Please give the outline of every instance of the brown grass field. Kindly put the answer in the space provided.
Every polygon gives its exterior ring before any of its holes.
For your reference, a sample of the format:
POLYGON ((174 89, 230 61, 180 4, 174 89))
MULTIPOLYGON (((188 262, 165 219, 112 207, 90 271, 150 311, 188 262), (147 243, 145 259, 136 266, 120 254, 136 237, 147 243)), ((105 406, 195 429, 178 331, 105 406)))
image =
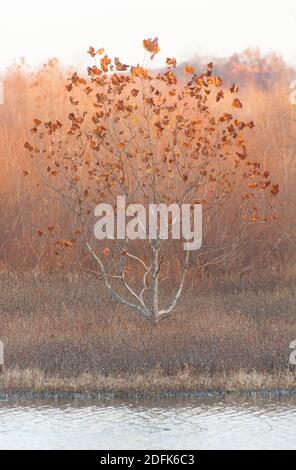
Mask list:
POLYGON ((136 392, 174 391, 261 389, 282 387, 295 388, 295 371, 288 365, 290 352, 289 344, 296 337, 295 290, 293 279, 284 283, 275 281, 255 286, 247 283, 244 288, 234 284, 223 284, 214 288, 187 289, 174 315, 155 327, 151 325, 111 300, 91 279, 69 276, 65 278, 46 277, 38 278, 1 275, 1 336, 6 346, 6 372, 1 381, 1 391, 91 391, 136 392))

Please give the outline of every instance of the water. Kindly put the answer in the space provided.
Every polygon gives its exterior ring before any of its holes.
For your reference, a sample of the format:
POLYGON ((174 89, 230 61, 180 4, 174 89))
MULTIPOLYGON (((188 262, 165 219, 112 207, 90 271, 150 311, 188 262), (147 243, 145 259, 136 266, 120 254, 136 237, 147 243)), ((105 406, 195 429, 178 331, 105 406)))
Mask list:
POLYGON ((209 399, 194 399, 147 401, 112 401, 92 402, 36 401, 0 402, 0 449, 120 449, 296 449, 296 397, 281 399, 232 400, 228 401, 209 399))

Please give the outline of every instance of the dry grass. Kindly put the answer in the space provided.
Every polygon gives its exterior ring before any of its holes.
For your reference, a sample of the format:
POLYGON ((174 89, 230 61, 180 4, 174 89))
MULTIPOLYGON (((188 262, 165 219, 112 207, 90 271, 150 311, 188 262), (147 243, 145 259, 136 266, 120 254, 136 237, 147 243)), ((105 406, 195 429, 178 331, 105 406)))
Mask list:
POLYGON ((139 391, 174 389, 172 390, 259 388, 282 386, 290 388, 295 382, 295 372, 288 373, 289 343, 296 338, 296 320, 294 310, 296 291, 292 284, 255 287, 221 286, 211 290, 186 289, 183 300, 173 316, 155 327, 110 300, 101 287, 93 284, 89 278, 20 278, 1 275, 1 338, 5 344, 6 363, 7 371, 2 380, 1 390, 16 389, 96 390, 139 391))
POLYGON ((296 384, 295 375, 291 372, 273 374, 239 371, 229 375, 224 373, 217 375, 193 374, 188 370, 177 373, 172 376, 163 375, 160 371, 156 370, 144 375, 110 376, 95 374, 83 374, 77 377, 64 378, 56 376, 47 376, 39 370, 29 369, 22 370, 16 369, 9 369, 0 379, 0 394, 15 394, 20 395, 29 393, 34 395, 51 394, 65 395, 78 394, 86 397, 92 394, 96 394, 120 396, 135 394, 140 394, 152 396, 158 394, 199 393, 205 392, 242 393, 254 391, 263 392, 281 390, 296 392, 296 384))

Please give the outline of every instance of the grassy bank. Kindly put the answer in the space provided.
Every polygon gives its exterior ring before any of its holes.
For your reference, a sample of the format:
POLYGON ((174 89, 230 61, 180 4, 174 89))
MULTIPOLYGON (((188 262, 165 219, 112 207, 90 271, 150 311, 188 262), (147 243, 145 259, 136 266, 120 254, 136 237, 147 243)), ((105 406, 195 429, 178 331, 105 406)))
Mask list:
POLYGON ((39 370, 7 370, 0 380, 0 398, 8 397, 33 397, 40 398, 44 397, 77 398, 108 397, 134 397, 181 396, 207 396, 211 394, 219 395, 230 394, 243 394, 254 393, 265 396, 272 396, 281 394, 288 395, 296 395, 296 386, 295 373, 289 372, 274 374, 241 371, 235 372, 230 375, 224 374, 211 375, 193 374, 189 371, 180 372, 172 376, 166 376, 157 370, 144 375, 110 376, 105 376, 94 374, 83 374, 77 377, 66 378, 55 376, 46 376, 39 370))
POLYGON ((174 315, 155 327, 113 302, 95 282, 87 278, 69 276, 65 278, 49 277, 40 278, 2 275, 0 297, 1 339, 5 345, 6 372, 0 379, 0 393, 28 391, 84 392, 153 393, 170 391, 183 392, 218 390, 228 391, 239 390, 293 389, 296 385, 296 371, 288 370, 290 350, 289 343, 296 338, 296 319, 295 310, 296 292, 294 280, 239 286, 235 284, 221 285, 211 289, 187 289, 174 315))

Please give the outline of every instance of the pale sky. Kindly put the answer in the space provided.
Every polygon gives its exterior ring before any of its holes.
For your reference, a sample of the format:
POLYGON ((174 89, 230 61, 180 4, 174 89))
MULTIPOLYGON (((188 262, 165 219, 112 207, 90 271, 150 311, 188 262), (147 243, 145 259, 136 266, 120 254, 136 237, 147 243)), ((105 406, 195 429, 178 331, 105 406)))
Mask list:
POLYGON ((196 54, 226 56, 249 47, 259 46, 263 52, 276 51, 291 63, 296 64, 296 0, 121 0, 2 0, 0 7, 0 70, 2 71, 14 61, 22 56, 34 67, 52 57, 57 57, 67 65, 86 65, 91 59, 85 53, 90 44, 96 48, 104 47, 111 56, 117 55, 128 64, 141 60, 143 56, 142 38, 159 36, 161 54, 154 64, 158 66, 165 57, 174 56, 180 61, 189 59, 196 54))

